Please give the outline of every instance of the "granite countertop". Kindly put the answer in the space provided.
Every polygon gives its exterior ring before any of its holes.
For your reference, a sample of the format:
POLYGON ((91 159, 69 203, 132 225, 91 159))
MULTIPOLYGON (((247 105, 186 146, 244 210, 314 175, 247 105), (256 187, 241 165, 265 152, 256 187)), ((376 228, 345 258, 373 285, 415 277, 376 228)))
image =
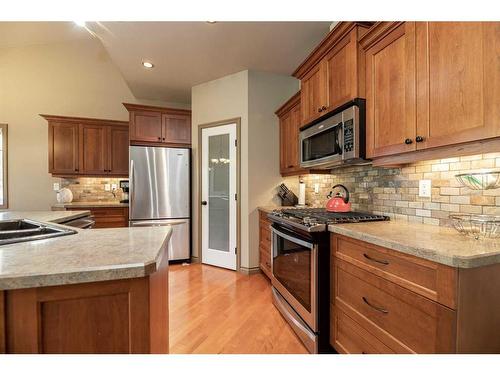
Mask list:
MULTIPOLYGON (((0 212, 0 220, 6 220, 23 219, 27 218, 33 220, 42 222, 63 223, 67 222, 71 220, 90 215, 90 210, 79 210, 77 211, 8 211, 0 212)), ((0 268, 1 270, 1 263, 0 268)))
MULTIPOLYGON (((148 275, 156 271, 163 257, 167 254, 166 250, 171 231, 171 227, 134 227, 132 228, 122 228, 90 230, 77 230, 77 234, 36 241, 13 244, 0 246, 0 290, 15 289, 80 283, 141 277, 148 275)), ((66 211, 49 211, 44 213, 36 212, 32 215, 27 213, 12 212, 10 216, 25 217, 33 220, 46 221, 40 218, 49 218, 52 214, 66 211)))
POLYGON ((77 201, 79 202, 63 203, 58 203, 53 205, 52 207, 57 208, 78 207, 129 207, 129 203, 121 203, 118 201, 113 201, 109 202, 103 201, 87 202, 83 202, 77 201))
POLYGON ((500 240, 489 239, 483 240, 477 240, 462 235, 452 228, 442 227, 432 225, 406 222, 394 220, 395 221, 337 224, 328 226, 330 231, 377 245, 454 267, 465 268, 470 268, 500 263, 500 240))

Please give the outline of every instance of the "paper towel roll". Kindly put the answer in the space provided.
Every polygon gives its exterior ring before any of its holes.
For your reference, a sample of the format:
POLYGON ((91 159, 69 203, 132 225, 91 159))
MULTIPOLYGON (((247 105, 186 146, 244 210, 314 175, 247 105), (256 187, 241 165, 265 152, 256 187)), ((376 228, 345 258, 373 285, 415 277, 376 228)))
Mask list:
POLYGON ((298 204, 301 205, 305 205, 305 195, 306 187, 305 183, 301 182, 300 184, 299 182, 299 191, 298 204))

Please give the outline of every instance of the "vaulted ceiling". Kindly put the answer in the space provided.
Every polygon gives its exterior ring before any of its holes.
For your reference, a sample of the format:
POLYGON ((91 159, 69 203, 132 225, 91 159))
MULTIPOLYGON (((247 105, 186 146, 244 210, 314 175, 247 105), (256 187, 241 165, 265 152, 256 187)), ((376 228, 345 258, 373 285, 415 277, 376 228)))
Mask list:
POLYGON ((330 22, 219 22, 215 23, 199 22, 87 22, 87 30, 69 22, 20 22, 10 23, 2 22, 0 26, 0 48, 24 44, 43 44, 78 39, 96 38, 100 40, 137 98, 159 100, 169 102, 190 103, 192 86, 246 69, 271 72, 290 75, 314 47, 329 31, 330 22), (152 61, 155 65, 153 69, 146 69, 141 65, 144 60, 152 61))

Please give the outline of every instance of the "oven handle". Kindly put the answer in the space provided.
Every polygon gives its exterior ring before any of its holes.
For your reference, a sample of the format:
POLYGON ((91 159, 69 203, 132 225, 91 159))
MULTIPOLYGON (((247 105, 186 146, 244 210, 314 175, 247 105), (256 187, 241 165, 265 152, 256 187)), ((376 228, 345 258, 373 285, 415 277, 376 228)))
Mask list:
POLYGON ((284 238, 290 241, 308 248, 312 250, 313 250, 315 244, 308 242, 295 238, 280 231, 279 231, 273 227, 271 227, 272 232, 279 236, 284 238))

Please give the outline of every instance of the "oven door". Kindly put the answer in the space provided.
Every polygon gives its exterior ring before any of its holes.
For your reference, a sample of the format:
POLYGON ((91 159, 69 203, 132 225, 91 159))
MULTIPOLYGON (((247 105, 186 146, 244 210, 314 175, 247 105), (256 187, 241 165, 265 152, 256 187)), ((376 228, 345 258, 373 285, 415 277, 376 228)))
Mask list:
POLYGON ((275 228, 273 225, 271 246, 272 256, 271 262, 272 276, 272 285, 283 297, 314 333, 318 331, 317 322, 317 255, 318 247, 311 241, 284 228, 275 228))
POLYGON ((343 156, 343 129, 342 114, 340 113, 329 118, 300 132, 299 140, 300 154, 300 167, 309 168, 313 167, 318 168, 325 168, 338 164, 342 164, 343 156))

